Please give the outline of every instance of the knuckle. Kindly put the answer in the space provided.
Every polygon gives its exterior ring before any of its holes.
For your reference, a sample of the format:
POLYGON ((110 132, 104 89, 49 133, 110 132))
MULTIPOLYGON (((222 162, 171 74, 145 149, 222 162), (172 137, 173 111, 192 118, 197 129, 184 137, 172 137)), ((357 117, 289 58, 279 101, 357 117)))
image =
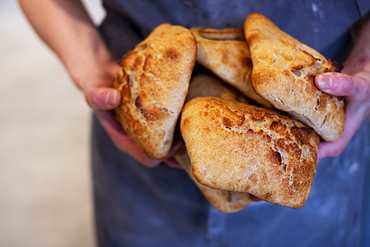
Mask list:
POLYGON ((349 94, 350 94, 356 91, 355 88, 356 90, 355 82, 354 84, 353 78, 350 77, 347 81, 346 79, 344 84, 343 82, 343 89, 344 93, 349 94))

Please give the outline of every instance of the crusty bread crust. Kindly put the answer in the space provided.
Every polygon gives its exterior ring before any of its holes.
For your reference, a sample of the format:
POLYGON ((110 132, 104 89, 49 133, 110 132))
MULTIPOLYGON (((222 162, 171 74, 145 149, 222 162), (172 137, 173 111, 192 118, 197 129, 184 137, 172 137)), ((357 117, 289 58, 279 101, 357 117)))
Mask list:
POLYGON ((167 156, 172 145, 176 124, 181 110, 182 114, 180 126, 186 149, 183 145, 174 156, 184 168, 204 195, 213 206, 223 212, 234 212, 243 208, 251 202, 250 194, 266 201, 289 207, 298 208, 303 206, 310 193, 315 172, 319 138, 319 134, 324 140, 331 141, 337 140, 343 132, 345 120, 344 99, 323 93, 314 86, 314 76, 321 73, 340 70, 337 64, 325 59, 322 55, 283 32, 264 16, 252 13, 245 21, 244 30, 248 43, 244 40, 244 34, 242 30, 232 28, 220 30, 205 28, 194 28, 190 30, 183 27, 164 24, 159 26, 142 42, 122 57, 121 62, 122 67, 113 86, 121 92, 123 102, 115 110, 118 120, 129 137, 137 143, 150 158, 163 159, 167 156), (200 74, 195 76, 189 90, 189 83, 196 60, 215 74, 200 74), (249 105, 248 97, 266 108, 249 105), (284 112, 268 109, 274 107, 293 116, 289 118, 284 112), (233 86, 226 87, 223 81, 233 86), (189 101, 183 108, 186 97, 189 101))
MULTIPOLYGON (((174 155, 174 157, 184 169, 211 205, 220 211, 226 213, 236 212, 246 207, 251 201, 249 193, 219 190, 207 187, 198 182, 194 177, 192 173, 192 165, 186 150, 185 144, 183 143, 174 155)), ((223 98, 223 99, 241 102, 248 102, 248 99, 242 94, 234 88, 225 83, 213 74, 209 72, 201 72, 194 75, 190 82, 190 84, 186 101, 188 101, 195 97, 210 96, 223 98)))
POLYGON ((253 63, 252 80, 252 84, 255 92, 268 101, 275 107, 290 114, 312 128, 326 141, 335 141, 340 137, 344 129, 345 121, 345 108, 344 99, 334 96, 329 95, 317 89, 314 84, 314 77, 319 74, 327 72, 332 72, 341 70, 338 64, 330 61, 313 49, 295 39, 281 30, 268 19, 264 16, 259 14, 252 14, 247 17, 244 26, 245 35, 250 48, 251 55, 253 63))
POLYGON ((316 168, 316 162, 319 138, 312 129, 280 112, 276 111, 213 97, 197 97, 186 103, 182 112, 181 125, 181 131, 193 168, 193 175, 197 181, 206 186, 216 189, 240 192, 247 192, 263 200, 289 207, 298 208, 304 204, 311 190, 313 178, 316 168))
POLYGON ((190 29, 193 33, 197 42, 197 62, 211 71, 223 80, 236 88, 245 95, 265 107, 272 108, 272 105, 254 92, 250 80, 252 65, 249 49, 245 40, 243 30, 232 28, 228 28, 220 30, 216 29, 196 27, 190 29))
POLYGON ((231 213, 239 211, 246 207, 251 201, 249 193, 228 191, 213 189, 209 187, 205 186, 197 181, 194 177, 192 173, 192 166, 184 144, 177 151, 174 156, 174 157, 184 169, 188 174, 191 179, 196 185, 210 204, 220 211, 226 213, 231 213))
POLYGON ((173 141, 174 131, 178 117, 183 106, 188 89, 190 79, 194 65, 196 61, 196 43, 193 34, 186 28, 179 26, 173 26, 169 24, 162 24, 152 31, 152 33, 142 42, 137 45, 135 49, 125 54, 121 61, 122 69, 119 73, 114 87, 120 91, 122 96, 122 103, 115 111, 118 119, 126 133, 152 158, 157 159, 161 159, 167 156, 173 141))

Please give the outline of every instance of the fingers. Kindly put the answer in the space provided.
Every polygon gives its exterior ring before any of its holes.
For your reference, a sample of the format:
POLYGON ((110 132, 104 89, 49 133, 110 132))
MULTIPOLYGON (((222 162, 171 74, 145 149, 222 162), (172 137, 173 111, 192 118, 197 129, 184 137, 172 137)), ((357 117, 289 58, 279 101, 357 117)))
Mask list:
MULTIPOLYGON (((104 70, 104 73, 98 73, 90 76, 80 84, 80 88, 83 90, 87 103, 94 111, 99 121, 117 148, 124 152, 129 154, 134 158, 145 166, 150 167, 154 167, 163 161, 149 158, 131 139, 123 130, 117 121, 112 110, 121 104, 121 93, 112 87, 114 81, 120 66, 113 63, 104 70)), ((181 168, 177 161, 171 158, 178 148, 180 146, 179 143, 174 142, 169 155, 163 160, 166 163, 171 167, 176 168, 181 168)))
POLYGON ((172 168, 183 169, 183 168, 177 160, 173 157, 177 151, 183 143, 181 140, 174 138, 174 140, 170 151, 167 157, 164 161, 168 166, 172 168))
MULTIPOLYGON (((103 71, 99 71, 96 73, 88 73, 88 76, 78 84, 84 93, 87 103, 94 111, 99 121, 117 148, 122 151, 130 155, 145 166, 150 167, 155 167, 162 161, 149 158, 131 139, 123 130, 121 126, 117 121, 112 110, 121 104, 121 93, 112 87, 117 74, 120 68, 120 66, 115 63, 108 64, 110 65, 105 66, 103 71)), ((177 167, 175 163, 170 161, 170 166, 177 167)))
POLYGON ((115 80, 117 74, 120 68, 115 62, 105 66, 103 71, 96 71, 96 73, 88 73, 88 76, 80 84, 81 88, 84 92, 85 98, 90 107, 96 110, 110 110, 115 108, 120 105, 121 99, 121 95, 119 91, 113 88, 113 84, 115 80))
POLYGON ((357 97, 363 95, 368 95, 370 90, 369 88, 370 86, 367 78, 363 78, 360 76, 352 76, 347 74, 341 73, 331 72, 333 73, 327 73, 321 74, 315 77, 315 82, 317 87, 321 90, 329 94, 336 96, 357 97))
MULTIPOLYGON (((163 161, 157 160, 149 158, 142 150, 142 149, 137 146, 126 134, 122 129, 118 122, 115 120, 114 115, 111 111, 96 111, 95 113, 98 119, 106 131, 117 148, 124 152, 128 153, 138 161, 145 166, 152 168, 158 165, 163 161)), ((181 165, 172 157, 179 147, 181 143, 175 142, 171 149, 170 153, 164 161, 169 167, 173 168, 182 169, 181 165)))
POLYGON ((250 199, 255 202, 263 201, 261 199, 250 194, 250 199))
POLYGON ((150 159, 124 132, 118 122, 115 120, 114 115, 111 111, 94 111, 99 121, 107 132, 113 142, 118 149, 129 154, 137 160, 144 165, 148 167, 155 167, 162 161, 150 159))
POLYGON ((171 157, 169 158, 165 160, 164 159, 164 163, 168 166, 172 168, 179 169, 183 169, 183 168, 175 158, 171 157))
POLYGON ((357 126, 357 122, 347 121, 347 125, 346 123, 345 129, 342 135, 337 141, 333 142, 329 142, 321 141, 319 144, 317 162, 326 157, 335 157, 340 155, 346 148, 351 139, 357 130, 359 126, 357 126))
POLYGON ((326 157, 332 157, 339 156, 346 148, 351 139, 369 113, 370 111, 370 75, 365 73, 359 73, 351 76, 343 73, 327 73, 316 76, 315 81, 317 87, 321 90, 329 94, 337 96, 344 96, 346 101, 346 122, 344 131, 340 139, 334 142, 320 142, 318 156, 318 161, 326 157))
POLYGON ((88 91, 86 95, 86 99, 88 103, 93 109, 102 110, 110 110, 115 108, 118 107, 121 101, 121 95, 119 91, 112 88, 104 87, 95 87, 88 91))
POLYGON ((346 148, 354 135, 360 127, 367 115, 361 110, 365 108, 358 108, 358 111, 352 110, 347 111, 346 116, 346 121, 345 128, 342 135, 337 141, 331 142, 325 142, 323 141, 319 143, 318 157, 318 161, 326 157, 335 157, 340 155, 346 148))

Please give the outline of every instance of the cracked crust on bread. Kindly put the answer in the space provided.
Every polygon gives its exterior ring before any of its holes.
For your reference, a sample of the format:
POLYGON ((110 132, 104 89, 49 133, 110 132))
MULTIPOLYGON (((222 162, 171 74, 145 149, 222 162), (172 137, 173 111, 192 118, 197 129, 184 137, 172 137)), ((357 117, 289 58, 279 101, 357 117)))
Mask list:
POLYGON ((182 113, 181 124, 181 131, 193 168, 193 175, 197 181, 206 186, 216 189, 249 193, 263 200, 285 206, 296 208, 303 206, 310 193, 315 172, 319 138, 313 130, 300 122, 278 111, 263 108, 213 97, 197 97, 186 103, 182 113))
POLYGON ((175 126, 186 97, 192 72, 196 59, 196 43, 193 34, 186 28, 179 26, 175 26, 168 24, 162 24, 155 28, 147 38, 136 46, 135 49, 125 54, 121 60, 121 64, 122 68, 117 77, 114 87, 120 91, 122 96, 122 103, 115 111, 118 120, 129 137, 150 157, 154 159, 161 159, 167 156, 172 145, 175 126))
POLYGON ((344 129, 345 121, 345 104, 343 98, 329 95, 317 89, 314 83, 314 77, 319 74, 327 72, 338 72, 342 68, 339 64, 332 62, 313 49, 295 39, 281 30, 266 17, 259 14, 253 14, 248 16, 244 24, 244 29, 246 38, 249 45, 253 64, 253 69, 251 79, 253 87, 256 93, 274 105, 274 107, 287 113, 311 127, 326 141, 335 141, 340 137, 344 129))
POLYGON ((234 28, 216 29, 197 27, 189 28, 193 33, 197 42, 197 62, 214 73, 223 80, 239 90, 239 91, 259 104, 272 109, 272 105, 267 101, 255 93, 252 87, 250 80, 252 65, 249 49, 244 36, 243 30, 234 28))
MULTIPOLYGON (((184 142, 174 155, 174 157, 188 174, 191 179, 211 205, 221 212, 227 213, 231 213, 239 211, 246 207, 251 201, 249 193, 220 190, 208 187, 198 182, 194 177, 192 173, 192 166, 184 142)), ((190 84, 186 101, 193 99, 191 98, 200 97, 211 96, 239 102, 248 102, 248 99, 242 94, 234 88, 225 83, 213 74, 209 72, 201 72, 194 75, 190 82, 190 84)))

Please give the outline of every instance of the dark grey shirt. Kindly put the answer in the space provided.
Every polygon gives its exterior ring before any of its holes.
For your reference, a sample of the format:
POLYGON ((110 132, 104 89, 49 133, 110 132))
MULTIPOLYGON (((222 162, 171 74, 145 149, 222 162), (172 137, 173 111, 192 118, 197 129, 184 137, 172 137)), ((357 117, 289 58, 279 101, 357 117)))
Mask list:
MULTIPOLYGON (((361 238, 364 213, 363 202, 365 169, 370 163, 370 139, 369 124, 364 124, 341 157, 323 159, 318 165, 311 194, 305 206, 299 209, 292 209, 265 202, 253 203, 240 212, 229 214, 222 213, 210 206, 184 171, 161 165, 153 169, 144 167, 129 156, 116 149, 100 125, 94 120, 92 152, 96 217, 98 239, 101 246, 273 246, 359 246, 361 238)), ((370 0, 319 0, 315 1, 255 0, 103 0, 107 16, 100 29, 109 47, 118 58, 147 36, 153 28, 162 23, 170 23, 187 27, 198 26, 217 28, 231 27, 242 28, 244 21, 248 14, 257 12, 265 15, 284 31, 306 44, 316 49, 328 58, 340 60, 345 57, 350 47, 351 41, 348 29, 370 9, 370 0)))

